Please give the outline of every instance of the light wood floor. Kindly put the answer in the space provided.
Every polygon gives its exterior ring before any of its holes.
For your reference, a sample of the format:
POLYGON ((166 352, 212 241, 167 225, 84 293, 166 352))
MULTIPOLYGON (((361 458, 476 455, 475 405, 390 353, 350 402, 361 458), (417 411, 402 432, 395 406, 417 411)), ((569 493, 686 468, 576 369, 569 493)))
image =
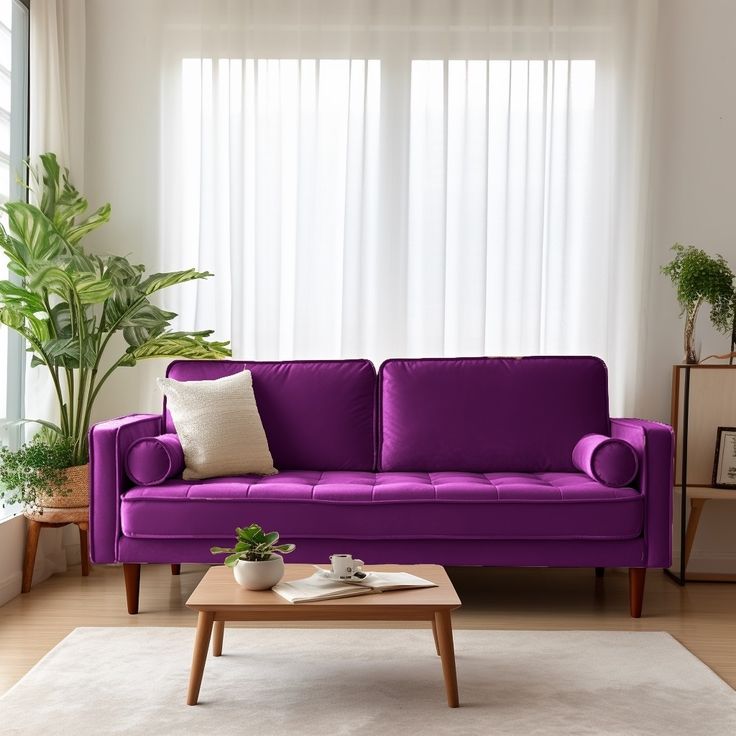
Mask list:
MULTIPOLYGON (((669 632, 731 685, 736 687, 736 584, 691 584, 680 589, 659 571, 648 572, 643 618, 635 620, 628 616, 627 572, 607 569, 605 579, 596 579, 593 570, 451 568, 449 572, 464 606, 452 615, 455 628, 484 629, 584 629, 669 632)), ((130 617, 126 612, 121 567, 93 567, 89 578, 81 578, 78 566, 53 577, 0 608, 0 693, 4 692, 74 628, 81 626, 193 626, 196 616, 183 605, 206 569, 202 566, 183 566, 181 576, 171 576, 169 566, 160 565, 143 567, 141 585, 141 613, 130 617)))

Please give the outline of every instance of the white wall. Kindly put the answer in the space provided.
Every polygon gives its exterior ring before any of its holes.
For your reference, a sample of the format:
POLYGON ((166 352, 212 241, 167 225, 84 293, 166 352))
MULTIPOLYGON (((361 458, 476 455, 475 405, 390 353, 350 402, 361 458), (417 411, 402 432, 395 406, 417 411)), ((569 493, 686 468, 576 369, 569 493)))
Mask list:
MULTIPOLYGON (((733 42, 733 30, 736 26, 736 3, 731 0, 667 0, 660 3, 660 13, 653 167, 654 189, 652 274, 648 308, 648 343, 641 384, 640 415, 669 421, 671 364, 682 359, 682 324, 671 284, 659 271, 659 267, 671 259, 669 248, 677 241, 722 254, 736 271, 736 86, 733 75, 736 64, 736 46, 733 42)), ((736 502, 709 502, 702 518, 691 561, 691 569, 736 572, 736 546, 733 531, 736 520, 736 502)), ((702 339, 702 356, 729 351, 729 337, 714 332, 705 313, 700 316, 696 334, 702 339)), ((736 426, 736 406, 732 424, 736 426)))
MULTIPOLYGON (((88 0, 86 17, 87 41, 85 192, 95 207, 107 201, 112 204, 111 221, 90 237, 87 243, 102 251, 125 254, 151 271, 166 268, 155 261, 158 236, 160 80, 147 71, 157 67, 160 45, 153 29, 157 27, 151 16, 158 4, 139 0, 127 0, 123 3, 106 0, 88 0)), ((98 402, 93 421, 136 411, 158 411, 162 404, 154 378, 162 374, 168 361, 145 361, 134 368, 122 368, 113 375, 98 402)))

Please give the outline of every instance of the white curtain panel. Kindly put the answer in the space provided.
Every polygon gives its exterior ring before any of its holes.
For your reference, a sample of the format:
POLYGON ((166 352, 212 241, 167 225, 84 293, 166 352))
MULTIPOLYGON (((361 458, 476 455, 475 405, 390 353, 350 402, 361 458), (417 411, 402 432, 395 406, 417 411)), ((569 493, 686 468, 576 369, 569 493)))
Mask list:
MULTIPOLYGON (((29 89, 30 127, 29 143, 31 159, 35 163, 39 154, 54 151, 62 164, 70 168, 73 182, 83 191, 84 161, 85 63, 85 0, 35 0, 30 5, 30 50, 29 89)), ((34 578, 35 584, 55 573, 66 570, 68 562, 79 562, 79 541, 76 527, 72 525, 63 529, 46 529, 39 541, 34 578)), ((45 367, 31 368, 29 355, 25 376, 25 417, 58 420, 58 410, 52 386, 45 367)), ((34 434, 38 427, 30 424, 26 436, 34 434)))
POLYGON ((217 278, 169 295, 169 304, 188 326, 216 327, 218 337, 231 338, 235 356, 256 359, 418 356, 596 354, 609 363, 613 410, 631 410, 640 356, 642 294, 646 279, 649 130, 657 4, 648 0, 429 0, 301 0, 230 2, 160 2, 161 65, 160 264, 168 268, 196 266, 213 271, 217 278))
MULTIPOLYGON (((85 0, 35 0, 30 7, 29 142, 31 162, 36 165, 40 154, 50 151, 56 153, 60 163, 70 169, 73 183, 84 192, 85 34, 85 0)), ((25 417, 58 420, 58 409, 53 388, 44 367, 31 368, 29 355, 25 378, 25 417)), ((34 434, 38 426, 31 426, 30 433, 34 434)))

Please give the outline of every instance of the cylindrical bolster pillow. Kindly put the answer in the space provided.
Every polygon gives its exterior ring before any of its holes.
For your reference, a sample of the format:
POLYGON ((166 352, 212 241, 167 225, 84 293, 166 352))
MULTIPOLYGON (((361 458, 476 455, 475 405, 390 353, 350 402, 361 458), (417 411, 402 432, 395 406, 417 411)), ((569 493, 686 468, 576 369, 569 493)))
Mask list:
POLYGON ((611 487, 622 487, 631 483, 636 477, 638 470, 638 458, 635 450, 629 443, 623 440, 608 437, 598 434, 589 434, 580 439, 573 450, 572 459, 574 465, 594 480, 611 487))
POLYGON ((181 474, 185 466, 184 453, 177 434, 169 433, 153 437, 145 437, 136 441, 130 446, 126 458, 126 472, 131 481, 138 485, 157 485, 174 476, 181 474))

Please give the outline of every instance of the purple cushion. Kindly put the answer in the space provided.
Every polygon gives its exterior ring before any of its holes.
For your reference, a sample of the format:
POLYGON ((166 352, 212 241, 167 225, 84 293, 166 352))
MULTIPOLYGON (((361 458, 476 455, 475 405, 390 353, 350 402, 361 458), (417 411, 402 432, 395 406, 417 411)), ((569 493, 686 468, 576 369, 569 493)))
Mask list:
POLYGON ((169 433, 154 437, 145 437, 137 440, 129 448, 126 457, 126 472, 129 478, 137 485, 150 486, 157 485, 170 478, 181 474, 185 466, 184 453, 177 434, 169 433))
POLYGON ((590 433, 609 434, 607 371, 603 361, 592 357, 532 357, 528 358, 409 359, 385 361, 379 372, 380 469, 393 471, 548 472, 575 470, 571 458, 573 448, 581 436, 590 433))
MULTIPOLYGON (((167 376, 179 381, 217 379, 248 369, 252 372, 254 392, 275 467, 281 470, 373 470, 375 466, 375 409, 376 375, 374 365, 368 360, 327 360, 320 361, 264 362, 220 361, 175 361, 168 367, 167 376)), ((166 431, 173 432, 174 426, 168 411, 164 408, 166 431)))
POLYGON ((580 439, 573 450, 572 457, 574 465, 592 479, 610 487, 621 487, 629 485, 636 477, 638 470, 638 458, 635 450, 629 443, 621 439, 616 439, 597 434, 588 434, 580 439))
POLYGON ((232 537, 234 525, 255 520, 266 528, 278 529, 284 541, 307 539, 377 540, 426 539, 622 540, 640 537, 644 518, 644 497, 632 488, 608 488, 580 473, 402 473, 290 471, 270 476, 247 476, 187 482, 174 478, 157 487, 133 487, 121 499, 121 531, 125 537, 140 539, 206 539, 214 543, 232 537))

